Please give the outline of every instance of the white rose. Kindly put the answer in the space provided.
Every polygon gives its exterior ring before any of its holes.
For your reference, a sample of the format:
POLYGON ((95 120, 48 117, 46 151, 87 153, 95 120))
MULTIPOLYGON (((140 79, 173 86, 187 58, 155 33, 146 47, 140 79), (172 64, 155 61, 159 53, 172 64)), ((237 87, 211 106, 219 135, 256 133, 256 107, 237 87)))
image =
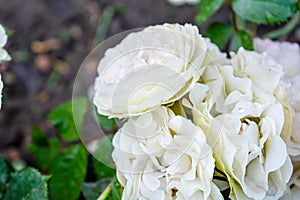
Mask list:
POLYGON ((195 5, 201 0, 168 0, 169 3, 176 6, 180 6, 186 4, 195 5))
POLYGON ((226 174, 231 190, 230 199, 279 199, 284 193, 292 172, 292 165, 286 150, 286 145, 280 136, 275 134, 276 130, 274 120, 270 117, 265 117, 257 124, 249 119, 242 123, 237 116, 225 114, 213 119, 210 130, 207 135, 209 144, 213 146, 216 162, 216 167, 226 174))
POLYGON ((206 139, 204 134, 200 128, 196 126, 190 121, 180 116, 175 116, 172 111, 164 107, 160 107, 155 110, 137 117, 130 118, 117 133, 113 140, 114 149, 113 156, 116 165, 119 182, 124 186, 124 190, 122 199, 202 199, 223 199, 217 187, 212 182, 214 170, 214 162, 211 149, 206 143, 206 139))
MULTIPOLYGON (((262 68, 264 68, 263 61, 254 57, 255 61, 243 54, 244 57, 236 60, 235 67, 229 65, 225 66, 218 66, 211 65, 206 68, 201 78, 201 84, 196 84, 189 94, 189 102, 186 99, 183 104, 192 109, 194 123, 202 128, 206 134, 208 143, 213 150, 216 161, 216 166, 228 180, 231 191, 230 197, 234 199, 277 199, 282 196, 286 188, 287 183, 291 175, 292 169, 291 162, 286 150, 286 146, 281 136, 282 134, 285 121, 283 105, 277 99, 272 91, 278 88, 278 83, 281 72, 274 70, 271 75, 276 79, 270 79, 268 83, 269 90, 261 86, 262 81, 265 77, 261 78, 253 75, 247 64, 255 63, 262 68), (244 65, 238 67, 238 63, 244 65)), ((259 71, 255 73, 263 73, 259 71)))
POLYGON ((179 99, 187 93, 198 80, 204 68, 202 64, 206 51, 206 45, 196 26, 188 24, 183 25, 175 24, 165 24, 147 27, 143 31, 129 34, 121 43, 113 48, 106 51, 104 58, 100 61, 98 69, 98 76, 95 83, 95 91, 94 102, 99 113, 111 117, 117 117, 121 118, 131 116, 136 116, 148 112, 161 105, 170 103, 179 99))
POLYGON ((7 36, 5 30, 1 24, 0 25, 0 64, 2 60, 3 61, 9 61, 10 59, 10 57, 5 49, 3 48, 7 41, 7 36))

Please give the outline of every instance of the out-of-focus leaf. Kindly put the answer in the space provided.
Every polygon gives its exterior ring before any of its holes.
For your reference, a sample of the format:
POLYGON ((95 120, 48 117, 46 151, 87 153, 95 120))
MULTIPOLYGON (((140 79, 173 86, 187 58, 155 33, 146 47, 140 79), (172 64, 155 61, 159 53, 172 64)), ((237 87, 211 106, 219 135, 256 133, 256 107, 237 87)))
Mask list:
POLYGON ((242 30, 237 32, 236 32, 233 37, 230 46, 230 51, 232 51, 236 52, 240 47, 244 47, 247 50, 253 50, 253 41, 250 35, 246 32, 242 30))
POLYGON ((246 20, 245 20, 237 15, 235 15, 235 21, 237 29, 238 30, 243 30, 247 32, 251 37, 255 37, 257 32, 257 28, 258 24, 257 23, 246 20))
POLYGON ((32 126, 31 139, 31 143, 38 145, 42 147, 49 147, 49 143, 48 139, 43 131, 38 127, 34 126, 33 128, 32 126))
POLYGON ((106 165, 94 158, 93 159, 93 165, 94 171, 97 176, 98 179, 100 179, 108 177, 113 177, 115 174, 115 169, 112 168, 106 165))
MULTIPOLYGON (((92 142, 92 149, 91 147, 90 149, 88 144, 87 147, 94 157, 99 161, 113 167, 114 165, 114 163, 112 157, 113 148, 112 141, 113 136, 111 133, 110 135, 106 135, 106 137, 99 138, 99 139, 92 142)), ((96 174, 100 176, 98 177, 102 177, 102 175, 100 175, 100 171, 98 174, 98 170, 97 166, 93 166, 96 167, 95 170, 96 174)), ((107 170, 110 172, 111 172, 111 170, 107 170)))
POLYGON ((14 170, 17 171, 24 169, 26 167, 26 163, 25 165, 24 161, 20 160, 16 160, 16 161, 11 162, 11 165, 14 170))
POLYGON ((272 23, 281 22, 286 20, 290 17, 297 12, 298 9, 297 0, 233 0, 232 3, 233 9, 241 18, 258 23, 270 24, 272 23))
POLYGON ((215 43, 220 49, 224 49, 224 48, 228 41, 231 36, 232 36, 233 32, 233 28, 230 26, 223 23, 218 23, 212 23, 207 29, 205 34, 204 35, 205 37, 209 37, 213 43, 215 43))
POLYGON ((217 10, 221 7, 225 0, 202 0, 199 2, 198 9, 198 13, 195 19, 196 23, 201 24, 202 24, 208 20, 217 10))
POLYGON ((50 86, 56 86, 61 78, 62 76, 62 74, 58 71, 54 69, 51 73, 48 79, 48 81, 47 81, 50 86))
POLYGON ((10 175, 10 180, 6 186, 7 190, 5 194, 5 200, 21 199, 28 200, 42 200, 47 199, 47 185, 46 183, 47 177, 43 176, 36 170, 32 168, 25 168, 25 169, 18 171, 10 175))
POLYGON ((58 106, 52 110, 48 116, 48 118, 55 128, 59 131, 61 138, 65 141, 73 141, 78 140, 78 136, 77 129, 81 130, 83 121, 84 120, 84 116, 87 110, 88 103, 86 98, 79 98, 77 99, 73 99, 73 102, 69 101, 58 106), (74 117, 73 119, 72 105, 73 105, 76 115, 76 126, 75 124, 74 117))
POLYGON ((44 132, 37 127, 33 127, 32 130, 32 139, 31 143, 28 148, 33 154, 34 159, 37 164, 43 169, 48 170, 48 172, 51 167, 53 160, 58 156, 59 152, 60 144, 57 138, 55 138, 48 140, 44 132))
POLYGON ((116 177, 115 177, 113 181, 113 184, 111 186, 111 191, 107 199, 108 200, 112 199, 113 200, 120 200, 122 196, 123 188, 119 182, 118 181, 116 177))
POLYGON ((118 14, 124 12, 125 8, 123 5, 116 5, 118 6, 107 7, 103 12, 100 19, 96 30, 95 37, 93 43, 93 45, 95 45, 104 40, 106 36, 109 29, 110 24, 112 19, 115 14, 118 14))
POLYGON ((75 200, 79 198, 80 192, 80 184, 84 182, 86 174, 87 164, 87 155, 86 151, 84 147, 80 145, 73 145, 67 149, 62 151, 60 155, 53 161, 53 164, 50 170, 52 177, 49 184, 50 195, 51 199, 60 200, 64 200, 66 199, 71 200, 75 200))
POLYGON ((107 187, 111 182, 112 182, 113 178, 105 178, 93 183, 83 183, 81 184, 81 188, 83 192, 83 194, 86 200, 97 200, 97 199, 100 195, 107 187))
POLYGON ((9 172, 8 168, 5 162, 1 156, 0 158, 0 199, 2 199, 5 191, 5 184, 8 178, 9 172))
POLYGON ((106 131, 111 131, 115 130, 116 124, 114 119, 110 119, 106 116, 101 115, 97 113, 97 109, 95 106, 95 114, 98 122, 101 127, 102 128, 106 131))
POLYGON ((30 56, 29 51, 26 49, 21 49, 14 51, 12 56, 14 60, 14 62, 24 62, 28 60, 30 56))

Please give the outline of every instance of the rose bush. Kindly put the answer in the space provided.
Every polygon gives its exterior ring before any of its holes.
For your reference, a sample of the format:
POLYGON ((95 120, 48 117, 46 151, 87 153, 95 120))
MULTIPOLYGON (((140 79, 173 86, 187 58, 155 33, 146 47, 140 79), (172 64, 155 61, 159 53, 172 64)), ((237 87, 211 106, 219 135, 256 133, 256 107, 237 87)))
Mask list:
POLYGON ((214 44, 208 39, 202 38, 192 25, 165 24, 147 28, 140 32, 131 34, 113 49, 109 49, 99 64, 98 75, 95 84, 96 93, 94 99, 99 113, 110 117, 127 118, 127 120, 114 136, 113 143, 113 159, 116 165, 118 181, 124 186, 123 199, 222 199, 221 191, 230 189, 230 199, 280 199, 285 193, 294 168, 287 151, 286 143, 291 135, 293 110, 291 109, 285 84, 281 81, 284 74, 283 67, 272 59, 266 52, 260 53, 241 48, 229 58, 214 44), (132 38, 136 39, 136 43, 132 44, 132 38), (172 37, 166 39, 167 35, 172 37))

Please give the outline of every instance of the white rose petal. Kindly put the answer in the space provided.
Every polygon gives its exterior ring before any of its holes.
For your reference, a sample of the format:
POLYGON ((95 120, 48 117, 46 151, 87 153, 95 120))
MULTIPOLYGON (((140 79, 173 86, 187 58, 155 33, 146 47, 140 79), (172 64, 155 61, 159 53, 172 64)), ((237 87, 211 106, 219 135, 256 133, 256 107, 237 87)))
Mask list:
POLYGON ((7 40, 7 36, 5 30, 1 24, 0 25, 0 47, 2 47, 6 44, 7 40))
POLYGON ((230 60, 227 58, 227 54, 220 51, 220 50, 216 44, 212 43, 210 39, 208 38, 204 38, 207 46, 207 50, 204 61, 202 62, 206 65, 225 65, 230 64, 230 60))
POLYGON ((3 83, 1 79, 1 73, 0 76, 0 108, 1 110, 2 100, 2 93, 3 87, 3 83))
POLYGON ((0 64, 2 60, 3 61, 9 61, 11 59, 9 55, 5 49, 3 48, 7 41, 7 36, 5 30, 1 24, 0 25, 0 64))
POLYGON ((265 39, 263 40, 255 37, 254 42, 254 49, 258 52, 263 53, 261 52, 265 52, 270 56, 278 63, 284 67, 284 76, 287 78, 292 77, 296 74, 300 74, 300 52, 299 45, 296 43, 284 42, 273 41, 269 39, 265 39))
MULTIPOLYGON (((0 63, 1 65, 1 61, 9 61, 10 59, 10 57, 5 49, 1 48, 6 44, 7 40, 7 36, 5 30, 1 24, 0 25, 0 63)), ((3 83, 1 79, 1 73, 0 75, 0 108, 1 110, 2 102, 2 97, 3 83)))
POLYGON ((257 86, 267 91, 272 93, 276 88, 283 73, 281 65, 277 64, 273 59, 266 54, 260 54, 256 52, 251 51, 247 51, 242 48, 240 48, 236 54, 232 54, 232 63, 233 67, 239 70, 243 73, 245 77, 249 77, 257 86))

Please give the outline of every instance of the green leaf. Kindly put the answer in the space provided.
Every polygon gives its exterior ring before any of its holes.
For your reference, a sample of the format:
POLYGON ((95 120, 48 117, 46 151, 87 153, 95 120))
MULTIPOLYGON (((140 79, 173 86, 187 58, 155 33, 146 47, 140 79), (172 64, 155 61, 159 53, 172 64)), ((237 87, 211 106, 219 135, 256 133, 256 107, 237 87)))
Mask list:
POLYGON ((49 143, 48 139, 45 134, 39 127, 35 126, 33 128, 32 126, 31 137, 31 143, 32 143, 39 146, 44 147, 49 147, 49 143))
POLYGON ((212 23, 207 29, 205 34, 204 35, 205 37, 209 37, 213 43, 215 43, 220 49, 224 49, 225 46, 232 35, 233 33, 234 32, 232 27, 223 23, 221 23, 215 22, 217 23, 212 23))
POLYGON ((247 32, 250 36, 254 37, 256 35, 257 29, 258 24, 253 22, 248 21, 243 19, 237 15, 235 15, 235 20, 236 30, 243 30, 247 32))
POLYGON ((297 0, 233 0, 232 3, 233 9, 236 13, 238 15, 242 18, 251 21, 258 23, 261 23, 270 24, 278 22, 282 22, 286 20, 290 17, 297 12, 298 8, 297 4, 297 0))
POLYGON ((24 169, 16 172, 12 174, 11 174, 9 183, 7 185, 7 190, 5 194, 5 200, 21 199, 26 200, 40 200, 47 199, 47 190, 46 177, 41 175, 38 171, 32 168, 26 168, 24 169))
POLYGON ((111 131, 111 132, 115 130, 116 126, 115 120, 113 119, 114 118, 110 119, 106 116, 98 114, 97 109, 95 106, 95 114, 98 122, 101 127, 106 131, 111 131))
POLYGON ((50 171, 52 175, 49 185, 50 195, 51 199, 60 200, 66 200, 64 199, 75 200, 79 198, 80 192, 80 184, 84 182, 86 174, 87 166, 87 155, 86 151, 84 147, 80 145, 73 145, 67 149, 63 150, 59 156, 53 161, 53 165, 51 166, 50 171))
POLYGON ((7 182, 8 176, 9 171, 7 165, 2 157, 0 157, 0 199, 2 199, 5 191, 5 183, 7 182))
POLYGON ((113 177, 115 174, 115 169, 112 168, 104 164, 93 157, 93 165, 94 171, 97 176, 98 179, 100 179, 108 177, 113 177))
POLYGON ((237 52, 237 51, 240 47, 244 47, 247 50, 253 50, 253 41, 250 35, 246 32, 242 30, 237 32, 236 32, 233 37, 230 46, 230 51, 232 51, 237 52))
POLYGON ((62 77, 62 73, 58 71, 55 69, 51 72, 51 73, 48 79, 48 81, 47 81, 49 85, 53 87, 57 85, 58 85, 59 82, 62 77))
MULTIPOLYGON (((104 163, 109 166, 114 167, 114 163, 112 157, 112 153, 114 148, 112 144, 112 140, 113 136, 111 133, 110 135, 106 135, 105 137, 100 138, 96 141, 93 141, 94 145, 93 152, 91 152, 95 158, 99 161, 104 163)), ((97 167, 95 172, 97 173, 97 167)), ((98 175, 102 176, 103 175, 97 174, 98 175)))
POLYGON ((82 132, 82 128, 85 117, 85 115, 88 109, 88 99, 83 97, 81 98, 73 98, 72 105, 72 109, 74 120, 75 128, 79 134, 82 132))
POLYGON ((53 161, 59 154, 59 152, 60 144, 57 138, 55 138, 48 140, 44 132, 37 127, 33 127, 32 130, 32 139, 30 144, 28 148, 33 154, 33 157, 36 163, 43 169, 49 171, 50 168, 53 161))
POLYGON ((111 22, 111 21, 115 14, 120 14, 124 12, 126 8, 124 5, 119 5, 121 4, 114 6, 109 6, 104 9, 98 23, 96 31, 95 36, 93 43, 93 46, 103 41, 105 38, 109 29, 111 22))
POLYGON ((61 138, 65 141, 73 141, 78 140, 78 135, 77 128, 79 132, 80 130, 81 132, 82 125, 84 118, 84 116, 87 110, 88 103, 86 98, 79 98, 77 99, 73 99, 73 102, 69 101, 58 106, 52 110, 48 116, 48 118, 55 128, 59 131, 61 138), (76 113, 76 125, 73 116, 72 104, 73 105, 74 113, 76 113))
POLYGON ((112 182, 113 178, 105 178, 107 179, 102 179, 96 182, 92 183, 83 183, 81 184, 81 188, 83 192, 83 194, 86 200, 97 200, 97 199, 100 195, 107 187, 111 182, 112 182))
POLYGON ((202 24, 208 20, 217 10, 221 7, 225 0, 202 0, 199 2, 198 9, 198 13, 195 19, 196 23, 198 24, 202 24))

